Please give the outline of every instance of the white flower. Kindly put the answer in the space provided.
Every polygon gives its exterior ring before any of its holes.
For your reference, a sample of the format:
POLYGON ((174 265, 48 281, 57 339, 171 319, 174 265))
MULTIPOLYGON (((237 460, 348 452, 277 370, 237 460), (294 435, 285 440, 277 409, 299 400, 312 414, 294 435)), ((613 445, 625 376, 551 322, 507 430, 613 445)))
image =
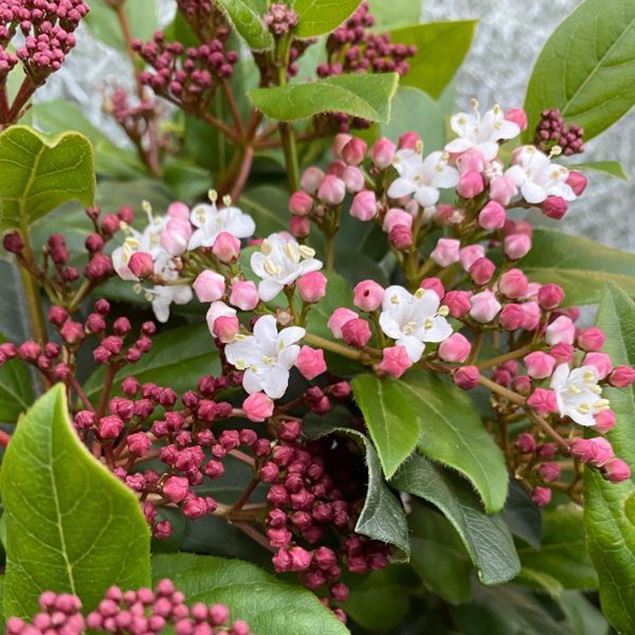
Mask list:
POLYGON ((272 234, 262 242, 260 251, 252 254, 250 262, 252 269, 256 275, 262 279, 258 286, 259 296, 265 302, 271 300, 286 286, 291 284, 304 274, 320 270, 324 264, 319 260, 314 258, 315 251, 307 246, 301 245, 291 236, 283 236, 279 234, 272 234))
POLYGON ((440 342, 448 338, 452 333, 452 327, 444 316, 448 314, 447 307, 440 307, 440 297, 432 290, 418 289, 413 296, 402 286, 391 286, 386 289, 382 304, 382 312, 380 316, 380 325, 384 333, 389 337, 395 340, 397 345, 403 346, 412 362, 416 363, 422 356, 425 346, 424 342, 440 342))
POLYGON ((421 153, 410 149, 404 149, 396 152, 393 164, 399 175, 397 179, 391 183, 387 193, 389 197, 396 199, 406 196, 413 195, 415 200, 424 208, 435 205, 439 201, 439 188, 451 188, 457 185, 459 178, 459 173, 455 168, 448 166, 448 154, 441 152, 434 152, 423 159, 421 153))
POLYGON ((148 213, 149 217, 149 223, 141 233, 130 226, 124 229, 128 234, 122 245, 114 250, 112 254, 113 267, 116 272, 123 280, 130 281, 138 281, 139 279, 129 270, 128 263, 132 255, 137 252, 142 252, 149 253, 155 259, 165 252, 160 242, 161 238, 161 233, 165 226, 167 220, 164 216, 155 217, 148 213))
MULTIPOLYGON (((156 285, 151 288, 146 290, 146 298, 151 301, 153 310, 158 321, 164 324, 169 319, 170 309, 171 302, 173 302, 179 305, 187 304, 192 299, 193 295, 192 288, 186 284, 168 284, 164 285, 156 285)), ((162 278, 165 282, 175 282, 179 277, 179 273, 175 265, 175 259, 170 256, 164 249, 156 255, 154 262, 154 273, 162 278)))
POLYGON ((569 175, 568 168, 551 162, 550 158, 533 146, 526 146, 514 152, 513 164, 505 173, 520 189, 522 195, 527 202, 534 204, 541 203, 549 196, 558 196, 567 201, 575 200, 576 196, 572 189, 566 182, 569 175))
POLYGON ((474 101, 474 114, 464 113, 459 113, 451 117, 450 127, 459 137, 446 144, 445 150, 452 153, 462 153, 469 149, 474 149, 480 152, 487 161, 493 160, 497 155, 499 148, 498 141, 512 139, 520 135, 520 129, 518 125, 504 118, 504 114, 500 106, 496 105, 481 117, 478 108, 478 102, 474 101))
POLYGON ((236 207, 225 207, 219 210, 213 199, 211 204, 200 204, 194 207, 190 216, 190 220, 193 226, 197 228, 190 238, 188 247, 190 251, 202 246, 211 248, 219 233, 226 232, 240 239, 252 236, 255 231, 255 224, 252 218, 236 207))
POLYGON ((556 395, 557 404, 561 416, 568 416, 577 423, 584 426, 592 426, 596 424, 594 415, 609 407, 609 402, 601 397, 601 388, 598 384, 598 374, 596 369, 590 365, 577 368, 571 371, 568 364, 560 364, 554 371, 550 384, 556 395))
POLYGON ((271 399, 277 399, 283 396, 288 386, 290 368, 295 364, 300 348, 296 343, 304 337, 306 331, 300 327, 289 327, 277 332, 276 319, 272 316, 263 316, 256 321, 252 336, 238 336, 235 341, 226 346, 225 351, 227 361, 239 370, 244 370, 243 386, 249 394, 264 391, 271 399))

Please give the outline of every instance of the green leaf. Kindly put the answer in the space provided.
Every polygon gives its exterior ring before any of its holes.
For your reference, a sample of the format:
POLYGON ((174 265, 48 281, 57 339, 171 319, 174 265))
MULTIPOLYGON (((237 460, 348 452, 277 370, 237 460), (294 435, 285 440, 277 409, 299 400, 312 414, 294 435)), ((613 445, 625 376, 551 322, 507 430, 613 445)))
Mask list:
POLYGON ((93 204, 95 185, 92 148, 89 141, 82 135, 75 133, 68 133, 47 137, 25 126, 12 126, 0 134, 0 207, 0 232, 13 228, 20 228, 26 232, 29 225, 66 201, 78 199, 85 207, 93 204))
POLYGON ((392 42, 417 46, 417 54, 408 60, 410 70, 401 79, 401 86, 412 86, 423 90, 434 98, 440 97, 444 89, 450 82, 463 61, 470 47, 477 21, 467 20, 463 21, 437 22, 405 27, 391 31, 392 42))
POLYGON ((5 453, 1 477, 1 495, 5 510, 7 535, 4 610, 7 615, 31 616, 37 609, 39 594, 47 589, 80 595, 85 610, 93 610, 108 587, 114 584, 127 589, 145 586, 150 582, 150 533, 135 495, 93 458, 77 437, 69 422, 64 386, 58 385, 41 397, 19 424, 5 453))
POLYGON ((586 551, 582 508, 574 504, 570 504, 548 509, 544 513, 544 524, 541 545, 539 549, 524 547, 517 550, 523 567, 548 575, 555 579, 566 589, 578 589, 585 590, 598 588, 597 574, 586 551))
POLYGON ((485 429, 469 396, 448 380, 424 371, 412 371, 405 375, 399 382, 395 382, 398 400, 408 404, 415 415, 420 426, 419 448, 425 455, 458 471, 471 482, 481 497, 487 512, 497 512, 503 508, 508 493, 508 475, 503 455, 491 436, 485 429))
POLYGON ((415 448, 419 437, 419 426, 415 412, 404 399, 397 381, 390 379, 381 380, 373 374, 363 374, 355 377, 352 382, 352 386, 355 398, 363 414, 368 430, 377 450, 384 473, 390 479, 399 467, 411 454, 415 448))
POLYGON ((623 165, 618 161, 605 160, 603 161, 594 161, 576 164, 567 164, 566 168, 578 170, 583 172, 589 170, 598 172, 624 180, 629 181, 629 176, 625 171, 623 165))
POLYGON ((240 201, 241 209, 252 216, 256 224, 257 236, 266 237, 272 233, 283 231, 288 231, 288 221, 289 217, 288 206, 289 195, 287 191, 281 188, 270 185, 262 185, 251 189, 241 196, 240 201))
POLYGON ((247 621, 254 635, 275 635, 287 633, 295 635, 346 635, 349 631, 331 611, 323 606, 315 595, 302 587, 285 582, 246 562, 191 554, 166 554, 153 557, 153 576, 156 581, 169 577, 185 595, 188 602, 222 603, 230 607, 232 620, 242 620, 247 621))
MULTIPOLYGON (((116 11, 109 7, 107 2, 103 0, 88 0, 90 11, 84 20, 93 36, 108 45, 118 50, 125 51, 127 47, 120 24, 117 18, 116 11)), ((122 4, 133 36, 146 41, 151 38, 158 25, 156 7, 156 0, 132 0, 122 4)))
MULTIPOLYGON (((178 393, 195 388, 197 379, 203 375, 219 371, 218 352, 205 324, 181 327, 169 330, 153 338, 153 346, 150 352, 143 356, 137 364, 125 366, 117 375, 114 387, 118 388, 118 382, 131 375, 135 377, 141 382, 151 382, 174 388, 178 393)), ((93 401, 98 399, 103 388, 105 373, 104 367, 99 367, 83 386, 87 396, 93 401)))
POLYGON ((484 512, 469 485, 462 479, 448 470, 419 455, 414 455, 400 470, 391 482, 394 487, 424 499, 438 508, 450 522, 461 538, 478 572, 478 576, 483 583, 488 585, 499 584, 509 581, 519 573, 521 567, 511 534, 500 514, 489 515, 484 512))
POLYGON ((273 37, 266 27, 261 17, 250 5, 250 3, 244 0, 214 0, 219 7, 223 10, 232 24, 248 45, 253 50, 262 50, 272 48, 274 43, 273 37))
POLYGON ((255 89, 248 93, 254 105, 267 116, 273 119, 288 121, 307 118, 327 112, 341 112, 372 121, 387 122, 390 118, 390 103, 398 84, 398 75, 394 73, 364 75, 360 74, 348 74, 322 79, 307 83, 299 83, 280 87, 255 89))
MULTIPOLYGON (((5 362, 0 368, 0 423, 16 423, 20 415, 27 410, 33 399, 31 378, 28 367, 19 358, 5 362)), ((0 335, 0 342, 5 341, 0 335)), ((5 300, 3 286, 3 300, 5 300)))
POLYGON ((538 229, 534 232, 532 250, 519 264, 520 268, 535 282, 559 284, 565 290, 566 296, 565 301, 566 305, 590 304, 600 302, 606 282, 612 282, 631 295, 635 295, 635 254, 613 249, 581 236, 574 236, 551 230, 538 229))
POLYGON ((370 12, 375 18, 375 29, 381 31, 400 26, 418 23, 421 17, 421 2, 414 2, 411 0, 391 0, 391 3, 384 0, 369 0, 370 12))
POLYGON ((529 119, 529 126, 525 135, 526 141, 532 137, 543 109, 558 108, 564 118, 584 128, 585 140, 589 140, 613 124, 630 110, 635 100, 635 4, 630 0, 585 0, 555 31, 545 45, 534 67, 528 86, 525 106, 529 119))
POLYGON ((575 635, 607 635, 609 627, 601 612, 581 593, 573 591, 564 591, 559 597, 558 602, 572 628, 575 635))
POLYGON ((510 483, 508 497, 502 513, 506 523, 514 535, 522 539, 537 550, 540 546, 542 531, 542 514, 540 510, 531 500, 528 494, 519 486, 515 480, 511 480, 510 483))
POLYGON ((351 16, 360 4, 361 0, 295 0, 293 7, 299 18, 298 24, 294 34, 301 38, 309 38, 329 33, 334 30, 351 16))
MULTIPOLYGON (((633 495, 634 487, 632 480, 619 484, 607 483, 596 470, 586 469, 584 477, 585 510, 584 519, 588 552, 598 572, 600 600, 605 617, 617 631, 627 633, 635 632, 635 527, 626 511, 626 504, 633 495)), ((607 289, 599 309, 597 323, 604 331, 607 337, 604 351, 610 355, 614 365, 635 364, 635 303, 624 293, 611 284, 607 289)), ((615 454, 631 466, 635 465, 635 386, 619 390, 606 387, 604 396, 609 400, 617 418, 617 426, 606 435, 613 447, 615 454)))

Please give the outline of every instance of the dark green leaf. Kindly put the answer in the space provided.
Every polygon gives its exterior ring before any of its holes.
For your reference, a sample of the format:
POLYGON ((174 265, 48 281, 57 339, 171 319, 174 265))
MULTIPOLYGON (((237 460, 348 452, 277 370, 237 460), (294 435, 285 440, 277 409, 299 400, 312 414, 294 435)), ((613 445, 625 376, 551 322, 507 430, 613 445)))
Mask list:
POLYGON ((310 38, 331 32, 349 18, 356 10, 362 0, 295 0, 293 7, 299 18, 295 34, 302 38, 310 38))
POLYGON ((540 545, 542 532, 542 514, 540 510, 531 500, 527 493, 513 480, 511 480, 509 490, 508 497, 502 513, 506 523, 514 535, 520 537, 531 546, 538 550, 540 545))
POLYGON ((30 616, 37 610, 39 594, 47 589, 78 594, 86 610, 94 609, 108 587, 114 584, 124 588, 136 588, 150 583, 150 533, 135 495, 92 457, 76 436, 68 418, 64 386, 58 385, 39 399, 18 426, 6 451, 2 467, 1 490, 7 525, 7 559, 4 607, 6 615, 30 616))
MULTIPOLYGON (((0 367, 0 423, 16 423, 19 417, 29 406, 32 402, 33 398, 31 380, 29 370, 25 363, 18 359, 7 361, 0 367)), ((5 340, 0 335, 0 342, 5 340)), ((3 286, 3 300, 5 300, 3 286)))
MULTIPOLYGON (((86 17, 85 22, 94 37, 112 47, 122 51, 126 50, 127 45, 115 10, 109 7, 107 2, 103 0, 87 0, 91 10, 86 17)), ((125 13, 133 36, 145 40, 150 39, 157 27, 156 0, 133 0, 122 3, 122 9, 125 13)))
POLYGON ((567 168, 578 170, 582 172, 590 170, 598 172, 624 180, 629 180, 629 175, 625 172, 624 167, 619 161, 614 161, 607 160, 603 161, 594 161, 576 164, 567 164, 567 168))
POLYGON ((260 15, 255 11, 250 2, 243 0, 214 0, 219 7, 225 12, 229 20, 251 49, 256 50, 262 50, 271 48, 274 42, 273 37, 266 27, 260 15))
POLYGON ((565 614, 570 625, 575 635, 607 635, 609 627, 601 612, 581 593, 573 591, 565 591, 560 595, 558 603, 565 614))
POLYGON ((239 204, 242 210, 252 216, 256 224, 257 236, 266 237, 270 234, 288 230, 289 213, 288 206, 289 195, 287 191, 281 188, 268 185, 262 185, 249 190, 241 196, 239 204))

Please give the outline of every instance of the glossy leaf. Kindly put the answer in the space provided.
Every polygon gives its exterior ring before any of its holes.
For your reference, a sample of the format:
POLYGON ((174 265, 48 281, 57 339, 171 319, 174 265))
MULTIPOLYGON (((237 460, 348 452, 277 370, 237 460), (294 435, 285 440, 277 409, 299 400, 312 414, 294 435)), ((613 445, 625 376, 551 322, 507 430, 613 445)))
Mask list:
POLYGON ((558 108, 565 119, 585 128, 585 140, 591 139, 613 124, 630 110, 635 100, 635 4, 630 0, 585 0, 555 31, 545 45, 535 65, 528 85, 525 107, 529 117, 529 126, 525 135, 526 140, 531 139, 543 108, 558 108))
POLYGON ((581 236, 574 236, 551 230, 537 229, 533 235, 533 247, 527 256, 518 264, 532 281, 559 284, 566 292, 565 305, 589 304, 600 302, 606 282, 612 282, 631 295, 635 295, 635 254, 613 249, 581 236))
POLYGON ((473 20, 464 21, 434 22, 401 28, 391 31, 392 42, 417 46, 417 54, 408 60, 410 70, 401 79, 401 86, 412 86, 423 90, 434 98, 440 97, 444 89, 450 82, 463 61, 470 47, 477 22, 473 20))
POLYGON ((629 180, 629 176, 625 171, 624 166, 618 161, 604 160, 606 161, 596 161, 574 164, 566 164, 569 169, 578 170, 582 172, 589 171, 593 171, 624 180, 629 180))
POLYGON ((414 455, 400 470, 390 483, 396 488, 422 498, 437 507, 450 522, 461 538, 478 572, 480 580, 485 584, 491 585, 504 583, 514 578, 520 572, 520 565, 511 534, 500 514, 488 515, 483 511, 479 502, 468 483, 450 471, 419 455, 414 455))
POLYGON ((261 88, 251 91, 249 95, 254 105, 267 116, 273 119, 287 121, 307 118, 327 112, 341 112, 372 121, 387 122, 390 118, 390 102, 397 88, 398 76, 394 73, 368 75, 358 74, 347 74, 318 80, 313 82, 292 84, 283 87, 261 88))
POLYGON ((30 616, 37 610, 39 594, 47 589, 78 594, 86 610, 93 610, 108 587, 115 584, 126 589, 147 585, 150 580, 150 533, 135 495, 93 458, 77 437, 69 422, 64 388, 59 384, 39 399, 18 426, 6 451, 2 467, 1 492, 6 518, 6 565, 4 608, 7 615, 30 616))
MULTIPOLYGON (((611 625, 619 632, 635 632, 635 527, 626 510, 627 503, 634 493, 633 480, 618 484, 607 483, 596 470, 586 469, 584 478, 585 506, 584 518, 587 548, 598 573, 600 600, 604 614, 611 625)), ((598 313, 597 325, 604 330, 607 337, 604 351, 610 355, 614 364, 635 364, 635 303, 623 292, 612 285, 607 288, 598 313)), ((625 389, 605 389, 605 395, 617 417, 617 426, 606 435, 613 447, 615 454, 631 465, 635 465, 635 386, 625 389)))
POLYGON ((299 18, 296 33, 299 38, 309 38, 329 33, 335 29, 349 18, 356 10, 362 0, 295 0, 293 7, 299 18))
POLYGON ((0 215, 0 232, 12 228, 21 228, 26 231, 29 225, 66 201, 79 200, 85 207, 93 204, 95 185, 92 148, 88 139, 77 133, 68 133, 47 137, 25 126, 12 126, 0 134, 0 215))
MULTIPOLYGON (((88 0, 90 11, 84 21, 95 38, 116 49, 122 51, 126 50, 127 45, 115 10, 109 7, 108 3, 101 0, 88 0)), ((132 36, 144 40, 150 39, 158 26, 155 0, 136 0, 129 2, 122 3, 122 11, 124 11, 128 21, 132 36)))
POLYGON ((224 11, 236 30, 242 37, 250 48, 254 50, 262 50, 271 48, 273 45, 273 37, 265 25, 260 15, 255 11, 250 2, 243 0, 214 0, 217 5, 224 11))
POLYGON ((230 607, 232 621, 237 619, 247 621, 252 632, 257 635, 274 635, 286 633, 297 635, 313 635, 320 633, 331 635, 344 635, 349 632, 330 610, 321 604, 316 595, 298 585, 288 583, 247 562, 190 554, 166 554, 153 557, 153 576, 156 581, 169 577, 185 595, 188 602, 222 603, 230 607))
POLYGON ((382 31, 400 26, 414 24, 419 22, 421 15, 421 3, 410 0, 392 0, 390 3, 385 0, 369 0, 370 12, 375 18, 375 30, 382 31))
MULTIPOLYGON (((13 359, 5 362, 0 368, 0 423, 16 423, 19 416, 27 410, 33 399, 31 379, 29 369, 24 362, 18 359, 13 359)), ((0 342, 5 340, 0 335, 0 342)), ((4 298, 4 287, 3 289, 3 300, 4 298)))

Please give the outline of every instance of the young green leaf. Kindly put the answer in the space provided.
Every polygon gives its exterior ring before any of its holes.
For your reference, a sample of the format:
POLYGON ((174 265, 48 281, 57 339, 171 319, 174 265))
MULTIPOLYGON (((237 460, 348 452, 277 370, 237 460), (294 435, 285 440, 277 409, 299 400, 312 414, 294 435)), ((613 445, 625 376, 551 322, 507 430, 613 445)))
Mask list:
POLYGON ((262 50, 271 48, 273 45, 273 37, 266 27, 261 17, 246 0, 214 0, 217 5, 223 10, 234 27, 252 50, 262 50))
POLYGON ((47 589, 78 594, 86 610, 94 609, 108 587, 115 584, 123 588, 146 586, 150 581, 150 533, 135 495, 94 459, 78 439, 69 421, 64 386, 59 384, 41 397, 19 424, 4 457, 0 485, 6 520, 6 565, 4 607, 6 615, 30 616, 37 610, 39 594, 47 589))
POLYGON ((398 75, 393 73, 367 75, 359 74, 347 74, 318 80, 313 82, 293 84, 281 87, 255 89, 248 93, 254 105, 267 116, 273 119, 288 121, 307 118, 327 112, 341 112, 372 121, 387 122, 390 118, 390 104, 398 85, 398 75))
POLYGON ((630 295, 635 295, 635 254, 613 249, 581 236, 574 236, 551 230, 537 229, 533 235, 533 248, 519 265, 532 281, 559 284, 565 290, 566 296, 565 301, 567 305, 578 304, 590 304, 600 302, 606 282, 613 282, 630 295))
POLYGON ((467 482, 443 467, 419 455, 414 455, 399 471, 390 483, 396 488, 422 498, 437 507, 450 522, 461 538, 474 564, 477 568, 480 580, 485 584, 491 585, 504 583, 514 578, 520 570, 520 565, 511 534, 500 514, 490 515, 485 513, 467 482))
POLYGON ((334 30, 351 16, 360 4, 361 0, 295 0, 293 7, 299 18, 298 24, 295 33, 299 38, 309 38, 329 33, 334 30))
MULTIPOLYGON (((633 480, 618 484, 607 483, 596 470, 585 469, 585 502, 584 515, 587 549, 598 572, 600 600, 604 614, 611 625, 619 632, 635 632, 635 525, 625 509, 634 492, 633 480)), ((607 339, 604 351, 610 355, 614 365, 635 365, 635 303, 623 292, 610 284, 607 288, 598 313, 597 325, 605 331, 607 339)), ((615 455, 621 458, 631 466, 635 465, 635 386, 625 389, 605 389, 605 395, 617 417, 617 426, 606 435, 614 449, 615 455)))
POLYGON ((316 595, 300 586, 283 581, 253 565, 239 560, 229 560, 213 557, 181 553, 154 556, 152 564, 154 579, 170 578, 185 595, 188 602, 222 603, 230 607, 232 620, 243 620, 248 622, 252 633, 259 635, 275 635, 287 633, 297 635, 345 635, 350 632, 337 618, 332 611, 321 604, 316 595))
MULTIPOLYGON (((125 51, 127 46, 116 12, 104 0, 88 0, 90 11, 84 20, 91 33, 95 38, 120 51, 125 51)), ((132 32, 132 36, 145 40, 150 39, 158 26, 156 6, 156 0, 136 0, 132 2, 122 2, 121 6, 132 32)))
POLYGON ((0 226, 0 232, 17 227, 27 231, 29 225, 66 201, 78 200, 87 207, 93 204, 95 185, 92 146, 82 134, 66 133, 50 137, 45 136, 26 126, 12 126, 0 134, 0 226))
POLYGON ((525 106, 529 119, 529 126, 524 136, 527 141, 531 140, 543 109, 558 108, 565 119, 584 128, 586 141, 609 127, 629 111, 635 100, 635 4, 630 0, 585 0, 556 30, 548 40, 535 65, 528 86, 525 106))
POLYGON ((581 171, 582 172, 589 170, 598 172, 624 180, 629 180, 629 175, 625 172, 624 167, 619 161, 603 160, 605 161, 594 161, 576 164, 568 164, 567 168, 581 171))
POLYGON ((417 24, 421 17, 421 3, 410 0, 392 0, 388 2, 385 0, 369 0, 370 13, 375 17, 375 29, 381 31, 406 25, 417 24))

